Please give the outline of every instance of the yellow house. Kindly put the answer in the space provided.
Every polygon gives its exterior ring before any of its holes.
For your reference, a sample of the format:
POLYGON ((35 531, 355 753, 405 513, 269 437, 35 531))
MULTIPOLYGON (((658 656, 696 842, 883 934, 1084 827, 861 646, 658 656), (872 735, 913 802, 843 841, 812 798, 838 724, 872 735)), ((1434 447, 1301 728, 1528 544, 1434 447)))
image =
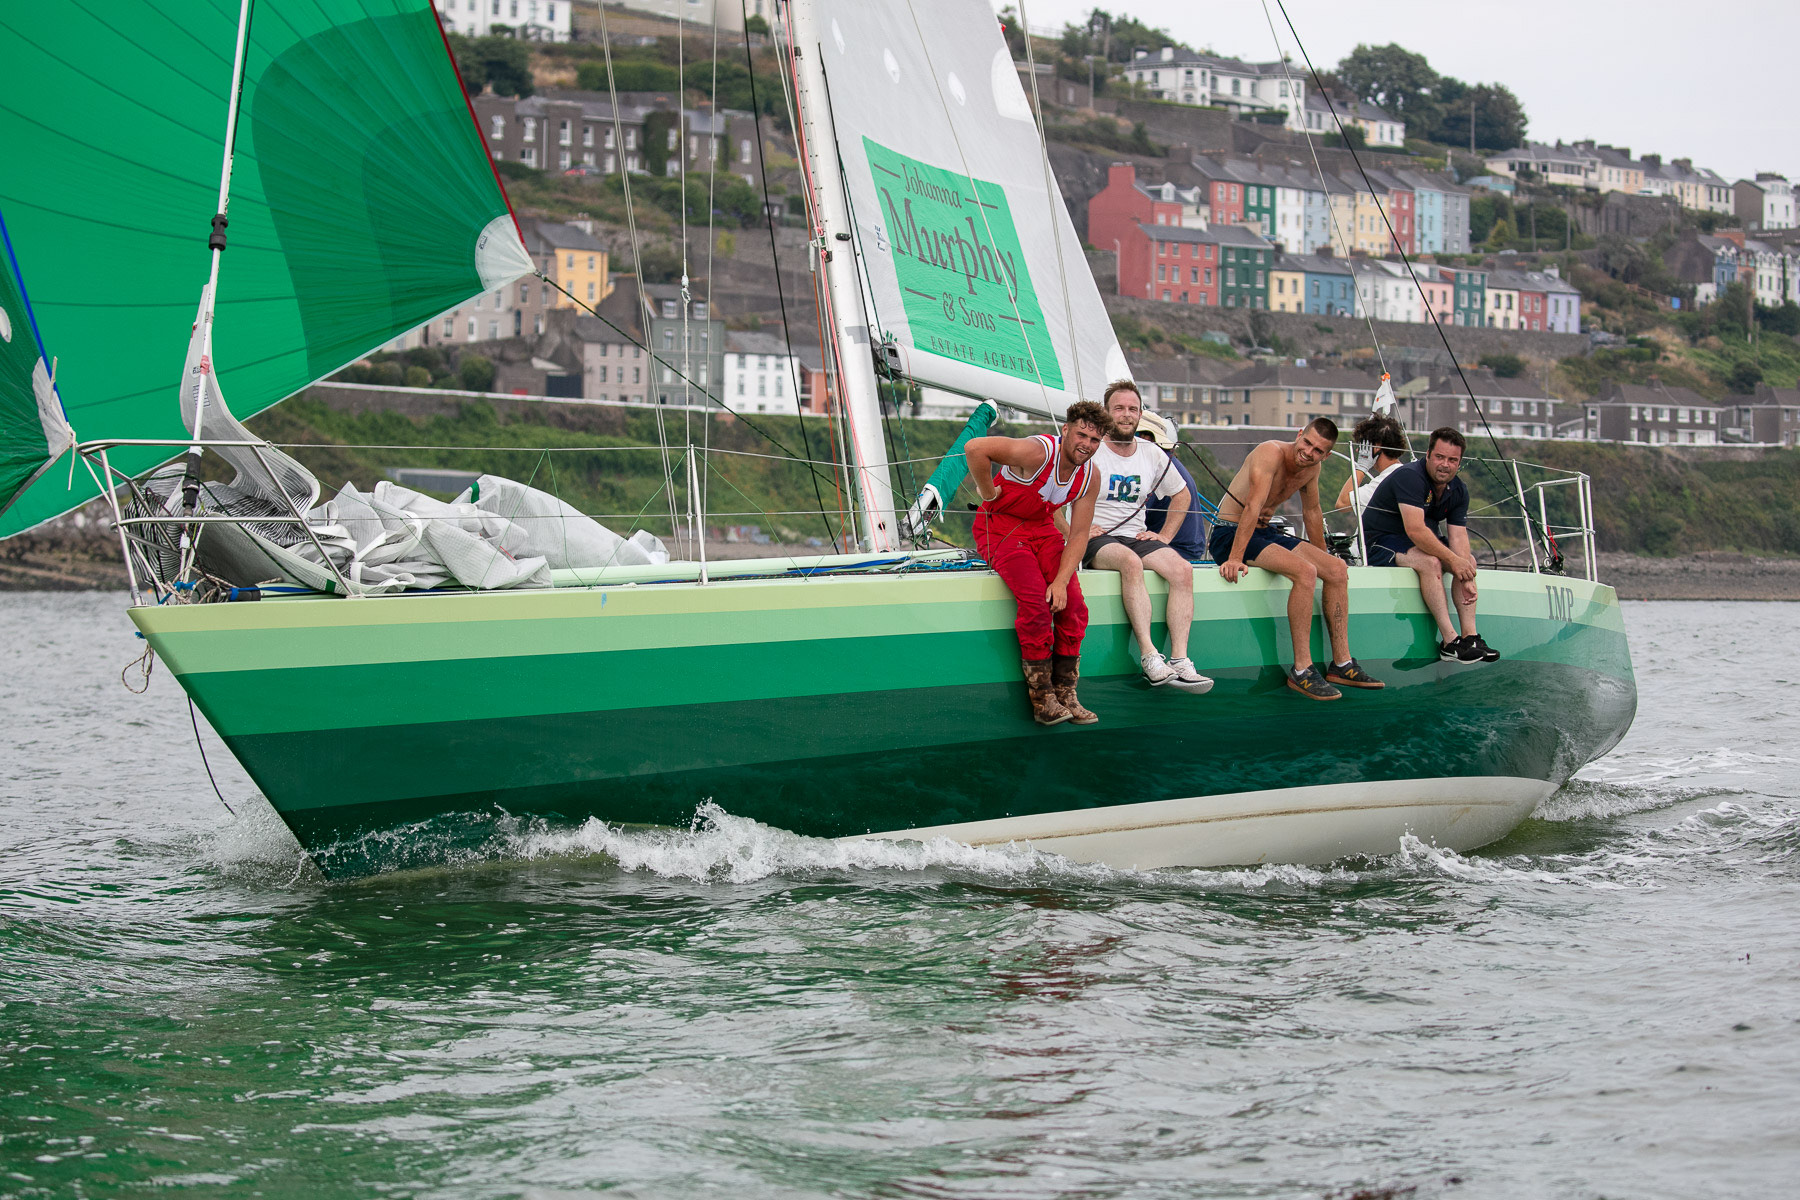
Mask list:
POLYGON ((1268 286, 1268 307, 1276 312, 1305 312, 1304 271, 1277 266, 1270 271, 1268 286))
POLYGON ((1381 200, 1362 183, 1358 181, 1352 185, 1355 189, 1355 202, 1352 247, 1377 256, 1386 253, 1389 243, 1381 200))
POLYGON ((1328 233, 1333 254, 1339 258, 1348 258, 1356 244, 1356 190, 1333 177, 1327 176, 1324 181, 1329 201, 1328 218, 1330 226, 1328 233))
POLYGON ((591 306, 599 304, 612 290, 609 275, 609 255, 605 245, 592 235, 592 221, 584 219, 565 223, 538 221, 532 228, 527 244, 534 260, 551 281, 570 295, 553 290, 551 306, 557 308, 578 307, 577 301, 591 306))

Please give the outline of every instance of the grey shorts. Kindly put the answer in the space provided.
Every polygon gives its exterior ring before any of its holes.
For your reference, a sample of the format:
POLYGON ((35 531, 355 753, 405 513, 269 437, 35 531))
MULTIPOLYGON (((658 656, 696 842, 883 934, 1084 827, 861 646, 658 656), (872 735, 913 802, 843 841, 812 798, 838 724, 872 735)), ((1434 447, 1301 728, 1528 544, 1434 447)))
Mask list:
POLYGON ((1133 551, 1142 559, 1147 557, 1159 550, 1170 548, 1168 543, 1152 537, 1132 538, 1123 538, 1110 535, 1099 535, 1089 540, 1083 555, 1082 566, 1088 569, 1093 569, 1095 556, 1100 549, 1108 545, 1121 545, 1133 551))

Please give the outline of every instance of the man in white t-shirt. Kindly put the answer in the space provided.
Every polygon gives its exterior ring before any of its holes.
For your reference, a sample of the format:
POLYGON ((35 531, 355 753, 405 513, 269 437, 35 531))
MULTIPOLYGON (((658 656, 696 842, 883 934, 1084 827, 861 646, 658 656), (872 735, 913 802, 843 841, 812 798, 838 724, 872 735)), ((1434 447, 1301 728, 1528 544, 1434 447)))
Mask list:
MULTIPOLYGON (((1408 451, 1408 444, 1403 430, 1396 418, 1384 413, 1376 413, 1362 419, 1353 429, 1352 439, 1369 456, 1367 466, 1357 465, 1346 479, 1336 499, 1336 510, 1350 510, 1359 524, 1380 484, 1402 464, 1408 451)), ((1365 561, 1359 533, 1359 539, 1353 544, 1358 559, 1365 561)))
POLYGON ((1143 675, 1153 686, 1167 684, 1198 694, 1210 689, 1214 681, 1198 673, 1188 655, 1188 641, 1193 612, 1193 570, 1185 558, 1168 544, 1178 532, 1194 499, 1166 452, 1151 442, 1134 436, 1142 416, 1141 399, 1133 383, 1123 379, 1108 386, 1103 403, 1112 427, 1091 460, 1100 486, 1082 565, 1120 573, 1123 605, 1138 645, 1143 675), (1172 645, 1166 659, 1151 637, 1152 611, 1144 575, 1148 568, 1168 582, 1165 620, 1172 645), (1152 531, 1146 527, 1146 506, 1151 495, 1170 499, 1161 527, 1152 531))

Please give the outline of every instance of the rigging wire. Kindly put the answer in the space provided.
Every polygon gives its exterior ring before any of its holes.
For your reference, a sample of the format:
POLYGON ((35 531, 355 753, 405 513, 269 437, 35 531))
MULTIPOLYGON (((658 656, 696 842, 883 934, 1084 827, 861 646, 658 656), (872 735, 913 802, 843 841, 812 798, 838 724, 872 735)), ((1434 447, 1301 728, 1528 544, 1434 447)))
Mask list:
MULTIPOLYGON (((1445 332, 1441 321, 1435 319, 1430 322, 1437 331, 1467 396, 1500 459, 1505 460, 1508 455, 1489 424, 1485 411, 1477 399, 1445 332)), ((1275 0, 1277 7, 1281 10, 1291 34, 1340 131, 1343 125, 1336 109, 1301 41, 1283 0, 1275 0)), ((1420 280, 1400 242, 1384 207, 1377 205, 1392 243, 1400 254, 1401 260, 1426 306, 1428 314, 1432 311, 1420 280)), ((1516 495, 1527 529, 1533 531, 1535 536, 1544 536, 1548 532, 1532 516, 1522 495, 1516 495)), ((1370 194, 1374 194, 1373 185, 1350 139, 1346 135, 1343 140, 1370 194)), ((1489 464, 1479 458, 1503 492, 1507 491, 1504 478, 1489 464)), ((1561 556, 1558 552, 1555 556, 1559 562, 1561 556)))
POLYGON ((222 794, 209 762, 198 727, 197 712, 193 701, 190 696, 187 701, 197 747, 209 780, 216 795, 229 814, 235 818, 235 811, 222 794))
MULTIPOLYGON (((772 265, 782 322, 784 343, 790 358, 795 358, 782 276, 773 216, 771 212, 766 157, 761 126, 762 113, 757 92, 754 59, 748 34, 744 40, 746 66, 752 102, 752 117, 757 153, 762 196, 764 221, 768 231, 772 265)), ((819 484, 817 468, 811 470, 813 484, 822 522, 835 547, 842 542, 842 513, 838 530, 832 530, 819 484)), ((804 410, 800 402, 800 393, 796 382, 794 393, 798 420, 807 462, 812 460, 804 410)), ((747 0, 739 0, 747 22, 748 17, 747 0)), ((821 351, 823 355, 824 344, 821 338, 821 351)))
MULTIPOLYGON (((538 278, 561 293, 577 306, 625 338, 632 344, 644 350, 653 364, 665 367, 684 381, 691 384, 701 395, 724 411, 732 413, 734 417, 782 451, 787 458, 807 466, 814 476, 815 491, 817 487, 818 470, 814 459, 796 454, 780 439, 759 425, 745 414, 736 412, 703 385, 695 383, 666 359, 657 354, 653 348, 633 337, 629 331, 622 328, 601 313, 591 305, 577 297, 561 284, 540 272, 538 278)), ((821 517, 826 512, 821 508, 821 517)), ((456 450, 463 447, 449 447, 456 450)), ((518 449, 514 447, 501 449, 518 449)), ((666 455, 666 445, 663 449, 666 455)))
POLYGON ((1078 340, 1069 292, 1068 277, 1056 208, 1060 193, 1055 183, 1044 133, 1041 103, 1036 73, 1031 31, 1025 0, 1018 0, 1019 23, 1025 46, 1032 93, 1032 110, 1041 153, 1047 206, 1050 213, 1050 230, 1057 257, 1059 283, 1065 310, 1065 318, 1076 382, 1075 393, 1080 396, 1082 375, 1078 340))
MULTIPOLYGON (((829 284, 821 278, 824 261, 832 252, 826 240, 824 219, 818 212, 815 194, 817 188, 805 126, 797 112, 800 48, 794 44, 790 5, 788 22, 783 26, 788 38, 786 68, 782 75, 782 93, 797 150, 797 160, 802 178, 802 193, 812 258, 816 326, 821 348, 821 361, 838 404, 827 404, 828 422, 839 462, 839 490, 836 495, 842 526, 849 530, 846 540, 854 536, 854 525, 849 518, 846 496, 855 492, 852 474, 856 462, 845 436, 854 416, 843 399, 846 386, 843 352, 836 337, 827 338, 826 331, 840 328, 829 284)), ((831 100, 828 87, 823 96, 829 114, 831 100)))
MULTIPOLYGON (((987 206, 980 201, 980 190, 976 182, 940 80, 935 70, 931 74, 945 120, 963 167, 963 173, 980 210, 983 224, 991 242, 997 244, 987 213, 987 206)), ((1054 421, 1054 406, 1049 402, 1048 387, 1043 378, 1012 288, 1002 286, 1007 295, 1031 364, 1033 376, 1039 387, 1045 413, 1054 421)), ((928 63, 932 57, 912 0, 907 0, 907 7, 922 52, 928 63)), ((1060 229, 1053 221, 1050 234, 1054 238, 1060 238, 1060 229)), ((1079 399, 1079 378, 1076 379, 1076 394, 1079 399)), ((1070 336, 1072 341, 1076 332, 1071 328, 1070 336)))
MULTIPOLYGON (((1326 197, 1325 206, 1326 217, 1336 241, 1345 247, 1345 261, 1348 262, 1351 240, 1345 236, 1339 224, 1335 206, 1317 152, 1316 144, 1304 115, 1304 103, 1296 89, 1289 58, 1283 50, 1266 0, 1262 0, 1262 6, 1289 89, 1290 98, 1298 99, 1301 106, 1301 127, 1316 173, 1326 197)), ((1373 345, 1384 376, 1388 374, 1380 338, 1374 326, 1370 306, 1364 304, 1352 267, 1352 288, 1356 303, 1367 323, 1373 345)), ((1339 134, 1347 147, 1350 143, 1348 137, 1344 135, 1341 120, 1338 120, 1339 134)), ((1331 113, 1337 121, 1335 107, 1331 113)), ((1324 95, 1329 107, 1330 96, 1324 95)))
MULTIPOLYGON (((651 316, 640 241, 635 219, 628 165, 605 7, 603 2, 599 7, 599 21, 614 131, 615 151, 617 155, 636 280, 641 322, 645 340, 650 338, 651 316)), ((659 440, 665 462, 665 475, 670 472, 664 416, 658 403, 656 417, 659 440)), ((677 521, 674 495, 672 490, 669 496, 669 513, 672 530, 677 521)), ((567 291, 539 271, 540 277, 568 295, 567 291)), ((679 127, 683 97, 677 96, 677 123, 679 127)), ((651 380, 651 390, 655 387, 654 373, 651 380)), ((600 315, 590 308, 595 316, 600 315)))

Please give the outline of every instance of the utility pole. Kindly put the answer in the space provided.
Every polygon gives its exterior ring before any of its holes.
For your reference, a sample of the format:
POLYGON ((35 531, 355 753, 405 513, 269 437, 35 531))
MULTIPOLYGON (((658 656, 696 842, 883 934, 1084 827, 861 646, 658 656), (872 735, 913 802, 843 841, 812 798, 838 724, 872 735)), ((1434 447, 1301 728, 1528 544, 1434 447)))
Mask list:
POLYGON ((1475 142, 1476 96, 1472 86, 1470 92, 1470 142, 1469 149, 1472 157, 1476 154, 1475 142))

